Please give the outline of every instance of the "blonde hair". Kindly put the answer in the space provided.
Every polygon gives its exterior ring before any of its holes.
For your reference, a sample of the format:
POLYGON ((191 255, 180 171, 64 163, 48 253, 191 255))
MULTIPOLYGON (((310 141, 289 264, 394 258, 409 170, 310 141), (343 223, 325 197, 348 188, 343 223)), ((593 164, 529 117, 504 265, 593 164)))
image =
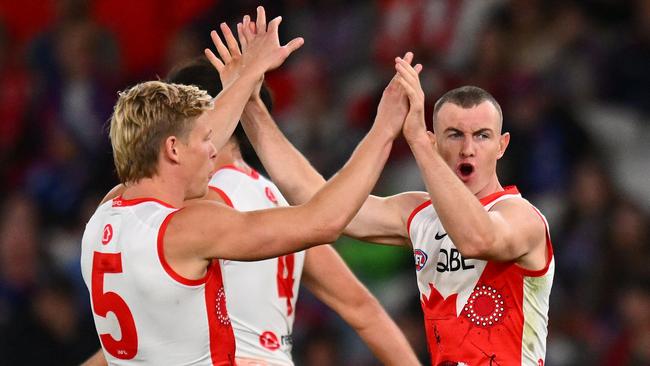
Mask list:
POLYGON ((143 178, 153 177, 157 172, 157 166, 160 149, 164 141, 170 136, 176 136, 180 139, 185 139, 191 130, 195 120, 202 112, 213 108, 213 100, 206 92, 195 87, 176 84, 171 84, 160 81, 148 81, 134 86, 120 93, 110 121, 110 137, 113 150, 114 161, 118 176, 122 183, 134 183, 143 178))

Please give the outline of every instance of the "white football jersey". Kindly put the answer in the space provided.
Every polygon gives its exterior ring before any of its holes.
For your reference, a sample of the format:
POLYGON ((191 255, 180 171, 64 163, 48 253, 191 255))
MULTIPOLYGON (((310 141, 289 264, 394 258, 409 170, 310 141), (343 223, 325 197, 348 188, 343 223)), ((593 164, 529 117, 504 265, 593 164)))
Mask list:
POLYGON ((82 240, 81 263, 82 275, 91 295, 91 304, 96 328, 108 363, 114 365, 234 365, 235 349, 234 337, 226 306, 219 262, 213 261, 203 279, 195 280, 185 278, 176 273, 168 264, 163 255, 164 235, 168 222, 178 210, 156 199, 140 199, 128 200, 117 198, 101 205, 87 223, 82 240))
MULTIPOLYGON (((222 261, 224 285, 228 302, 228 309, 236 340, 236 357, 259 359, 275 365, 293 365, 291 353, 292 345, 292 331, 295 315, 295 309, 304 262, 305 252, 301 252, 266 260, 250 262, 243 262, 226 260, 222 261)), ((227 166, 219 169, 213 176, 209 184, 211 189, 219 193, 226 203, 237 210, 246 211, 265 209, 288 205, 278 188, 269 180, 254 171, 250 175, 234 166, 227 166)))
MULTIPOLYGON (((554 257, 546 220, 536 209, 547 228, 546 244, 548 249, 547 267, 538 271, 527 270, 512 262, 500 262, 463 258, 443 227, 433 206, 429 200, 416 208, 409 217, 407 227, 413 246, 416 271, 432 364, 503 365, 543 365, 545 358, 549 303, 549 299, 554 273, 554 257)), ((515 186, 511 186, 480 200, 487 211, 496 203, 508 199, 522 199, 515 186)))

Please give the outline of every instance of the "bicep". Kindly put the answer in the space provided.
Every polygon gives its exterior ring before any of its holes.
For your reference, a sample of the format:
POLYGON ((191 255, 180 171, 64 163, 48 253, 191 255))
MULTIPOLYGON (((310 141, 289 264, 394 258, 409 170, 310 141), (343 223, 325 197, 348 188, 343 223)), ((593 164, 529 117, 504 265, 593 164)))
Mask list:
POLYGON ((410 245, 410 243, 407 225, 408 218, 412 211, 421 204, 429 199, 427 192, 405 192, 393 196, 385 197, 369 196, 359 212, 345 230, 345 234, 361 240, 382 244, 399 245, 410 245))
POLYGON ((189 235, 198 255, 207 258, 213 258, 237 260, 261 260, 291 253, 312 245, 318 244, 319 234, 302 206, 276 208, 265 210, 242 212, 237 211, 229 207, 211 202, 199 202, 191 209, 182 211, 187 211, 177 225, 182 225, 186 227, 185 232, 191 231, 189 235))
POLYGON ((530 253, 540 244, 545 242, 546 234, 546 229, 542 220, 532 207, 527 204, 510 204, 499 205, 499 206, 488 212, 495 231, 495 244, 491 251, 490 255, 491 259, 499 260, 503 261, 516 260, 525 256, 530 253))
POLYGON ((406 231, 406 227, 400 207, 395 201, 397 196, 387 197, 379 197, 371 195, 366 200, 362 207, 352 221, 345 229, 344 234, 357 239, 380 244, 403 245, 407 243, 408 235, 406 231))

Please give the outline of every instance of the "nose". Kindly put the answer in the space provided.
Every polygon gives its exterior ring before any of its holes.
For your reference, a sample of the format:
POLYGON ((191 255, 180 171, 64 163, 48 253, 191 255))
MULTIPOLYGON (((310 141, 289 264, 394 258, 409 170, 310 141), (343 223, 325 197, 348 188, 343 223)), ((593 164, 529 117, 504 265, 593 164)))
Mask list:
POLYGON ((217 152, 218 152, 213 143, 210 143, 211 148, 210 151, 210 158, 211 160, 215 160, 217 156, 217 152))
POLYGON ((473 139, 471 137, 467 138, 464 138, 460 152, 461 157, 465 158, 468 157, 473 157, 475 154, 475 148, 473 139))

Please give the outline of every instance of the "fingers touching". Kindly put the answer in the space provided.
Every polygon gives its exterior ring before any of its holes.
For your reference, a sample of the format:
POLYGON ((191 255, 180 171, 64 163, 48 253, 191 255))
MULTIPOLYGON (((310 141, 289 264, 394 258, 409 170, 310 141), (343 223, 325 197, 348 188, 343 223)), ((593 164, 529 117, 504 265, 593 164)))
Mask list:
POLYGON ((418 102, 423 101, 424 97, 422 89, 420 85, 419 74, 422 69, 422 64, 416 64, 414 68, 411 64, 413 60, 413 52, 407 52, 403 58, 397 57, 395 60, 395 66, 397 73, 397 81, 402 87, 412 102, 418 102))

